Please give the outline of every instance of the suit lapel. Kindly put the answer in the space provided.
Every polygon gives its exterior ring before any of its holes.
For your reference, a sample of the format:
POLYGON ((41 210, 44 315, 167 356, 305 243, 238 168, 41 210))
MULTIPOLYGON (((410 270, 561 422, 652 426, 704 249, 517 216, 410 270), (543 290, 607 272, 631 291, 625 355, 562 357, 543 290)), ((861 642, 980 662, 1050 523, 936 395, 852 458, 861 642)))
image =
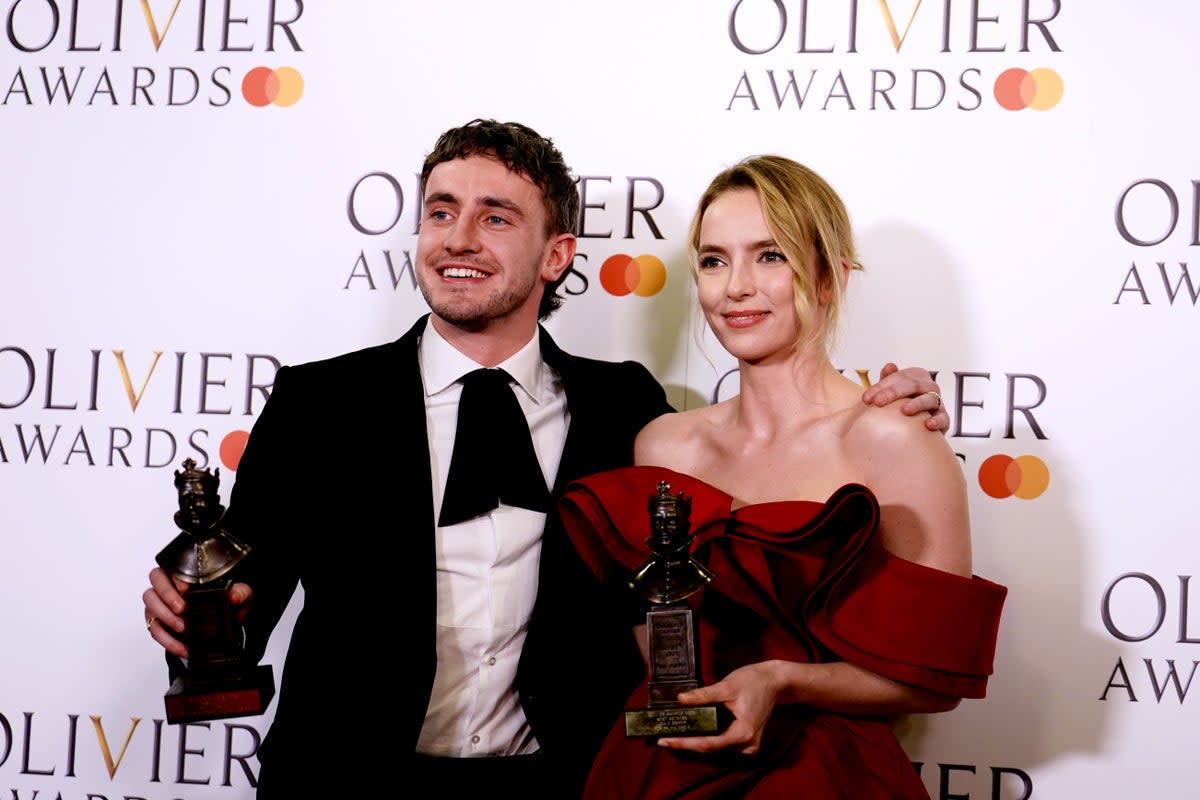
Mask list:
POLYGON ((576 358, 560 349, 545 329, 539 326, 540 344, 543 360, 560 374, 570 414, 570 420, 562 457, 552 490, 552 497, 558 497, 564 491, 567 483, 587 472, 585 459, 589 444, 589 432, 597 429, 591 420, 595 410, 591 396, 580 387, 576 358))
MULTIPOLYGON (((384 398, 386 404, 396 404, 387 412, 396 425, 405 426, 398 440, 408 443, 402 458, 409 468, 405 471, 411 478, 411 508, 407 511, 415 525, 414 530, 431 532, 435 529, 431 469, 423 383, 419 367, 418 344, 429 315, 425 314, 395 343, 397 353, 398 397, 384 398)), ((431 544, 433 539, 430 534, 427 538, 431 544)))

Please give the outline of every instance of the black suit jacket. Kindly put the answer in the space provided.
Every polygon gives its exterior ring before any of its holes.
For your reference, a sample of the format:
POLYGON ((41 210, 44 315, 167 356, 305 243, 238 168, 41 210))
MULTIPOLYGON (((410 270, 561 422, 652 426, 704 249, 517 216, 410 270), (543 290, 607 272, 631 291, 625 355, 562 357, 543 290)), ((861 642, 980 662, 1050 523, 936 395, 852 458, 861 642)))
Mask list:
MULTIPOLYGON (((247 626, 249 654, 257 661, 299 582, 305 593, 280 678, 275 719, 260 748, 260 798, 325 794, 358 786, 401 787, 421 728, 435 673, 435 582, 433 501, 422 384, 418 369, 417 344, 424 318, 397 341, 324 360, 280 369, 271 394, 251 432, 229 500, 226 526, 253 547, 235 575, 256 592, 247 626)), ((548 767, 543 797, 575 797, 598 746, 643 672, 642 662, 629 632, 630 610, 612 607, 571 546, 556 513, 550 513, 543 540, 539 589, 518 671, 518 689, 548 767)), ((561 375, 572 419, 553 493, 556 502, 569 480, 631 463, 633 437, 651 419, 671 410, 661 387, 641 364, 579 358, 561 351, 542 328, 539 339, 544 359, 561 375)))

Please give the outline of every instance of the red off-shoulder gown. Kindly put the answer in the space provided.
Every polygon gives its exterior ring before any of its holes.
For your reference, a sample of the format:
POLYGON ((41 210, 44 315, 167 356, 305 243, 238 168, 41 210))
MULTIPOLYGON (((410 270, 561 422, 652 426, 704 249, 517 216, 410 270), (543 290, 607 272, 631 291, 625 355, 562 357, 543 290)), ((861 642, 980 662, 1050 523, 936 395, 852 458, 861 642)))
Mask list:
MULTIPOLYGON (((696 478, 659 467, 637 466, 597 474, 571 484, 559 507, 575 545, 599 579, 614 586, 647 561, 650 527, 647 503, 661 480, 691 499, 692 553, 716 574, 712 583, 688 600, 696 612, 701 682, 711 684, 741 665, 773 659, 815 663, 842 660, 903 683, 966 698, 983 698, 992 669, 1005 587, 976 576, 966 578, 901 559, 883 548, 878 533, 879 506, 870 489, 853 483, 842 487, 825 502, 781 501, 734 508, 732 497, 696 478)), ((858 800, 929 797, 887 719, 829 713, 800 704, 776 705, 757 755, 683 753, 625 736, 623 720, 617 719, 590 773, 585 800, 700 800, 704 798, 843 798, 858 800)), ((645 682, 627 699, 627 709, 646 706, 645 682)))

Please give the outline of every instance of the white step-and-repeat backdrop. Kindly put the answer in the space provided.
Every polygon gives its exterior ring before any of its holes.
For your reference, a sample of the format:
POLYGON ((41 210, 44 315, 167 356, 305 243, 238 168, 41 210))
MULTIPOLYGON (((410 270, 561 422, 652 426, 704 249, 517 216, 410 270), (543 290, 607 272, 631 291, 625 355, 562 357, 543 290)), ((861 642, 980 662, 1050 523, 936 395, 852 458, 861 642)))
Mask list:
MULTIPOLYGON (((255 748, 272 715, 181 727, 164 723, 162 654, 142 627, 140 595, 155 553, 175 534, 173 472, 187 456, 221 469, 223 500, 277 368, 396 338, 425 308, 413 280, 418 168, 439 132, 479 116, 523 121, 555 139, 579 174, 584 213, 568 301, 549 326, 563 346, 587 355, 643 360, 683 408, 734 392, 730 361, 697 331, 683 238, 693 202, 713 173, 746 154, 775 151, 808 163, 832 181, 850 207, 868 270, 853 279, 837 365, 872 381, 888 359, 934 371, 953 414, 949 439, 968 474, 977 572, 1010 587, 989 697, 902 725, 903 740, 935 799, 1194 797, 1200 602, 1190 603, 1191 576, 1198 570, 1196 360, 1199 278, 1188 265, 1200 244, 1200 160, 1194 78, 1200 71, 1200 7, 1177 0, 606 0, 594 2, 301 2, 297 0, 3 0, 0 4, 0 625, 0 795, 17 799, 251 798, 255 748)), ((312 419, 311 437, 339 436, 338 419, 312 419)), ((342 465, 297 464, 306 482, 342 465)), ((313 735, 338 736, 337 720, 316 721, 313 735)), ((279 631, 270 656, 279 671, 287 632, 279 631)))

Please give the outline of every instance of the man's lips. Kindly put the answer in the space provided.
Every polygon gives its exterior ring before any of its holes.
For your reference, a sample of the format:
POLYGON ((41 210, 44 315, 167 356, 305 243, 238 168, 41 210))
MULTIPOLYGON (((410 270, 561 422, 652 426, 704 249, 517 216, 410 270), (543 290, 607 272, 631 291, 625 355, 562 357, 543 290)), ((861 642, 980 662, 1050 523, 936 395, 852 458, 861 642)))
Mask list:
POLYGON ((446 266, 437 268, 438 273, 445 278, 472 278, 476 279, 488 277, 490 273, 468 266, 446 266))

